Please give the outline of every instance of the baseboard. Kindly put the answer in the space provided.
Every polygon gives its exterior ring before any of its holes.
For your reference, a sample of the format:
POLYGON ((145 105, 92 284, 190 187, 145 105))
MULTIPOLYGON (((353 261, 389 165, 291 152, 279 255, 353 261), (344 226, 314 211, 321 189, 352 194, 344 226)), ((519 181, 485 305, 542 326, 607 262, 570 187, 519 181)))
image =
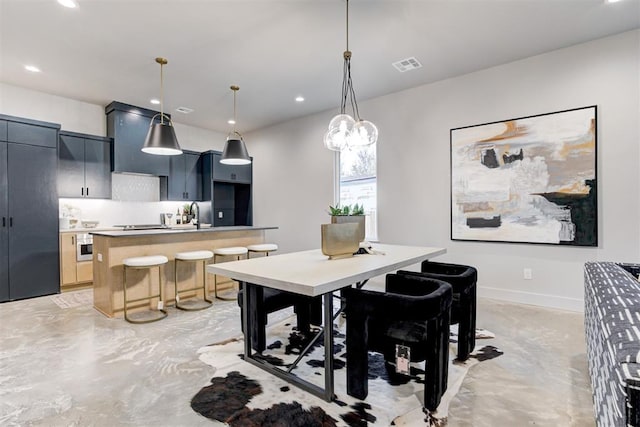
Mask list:
POLYGON ((518 303, 565 310, 576 312, 584 312, 584 301, 581 299, 564 297, 553 295, 525 292, 488 287, 477 287, 478 297, 482 297, 518 303))

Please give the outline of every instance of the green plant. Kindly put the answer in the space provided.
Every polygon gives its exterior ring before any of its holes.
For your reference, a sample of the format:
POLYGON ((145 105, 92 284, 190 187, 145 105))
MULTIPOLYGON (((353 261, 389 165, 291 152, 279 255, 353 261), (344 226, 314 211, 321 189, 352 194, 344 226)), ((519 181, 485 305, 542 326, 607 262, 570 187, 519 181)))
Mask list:
POLYGON ((342 207, 338 204, 334 207, 335 206, 329 206, 329 214, 332 216, 343 216, 364 215, 364 206, 357 204, 351 205, 346 205, 342 207))

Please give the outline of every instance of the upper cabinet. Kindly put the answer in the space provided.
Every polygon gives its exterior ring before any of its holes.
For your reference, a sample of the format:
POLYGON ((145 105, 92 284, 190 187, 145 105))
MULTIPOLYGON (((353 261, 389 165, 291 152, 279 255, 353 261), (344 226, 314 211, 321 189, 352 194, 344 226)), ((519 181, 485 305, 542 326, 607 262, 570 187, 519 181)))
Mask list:
POLYGON ((98 198, 111 199, 111 159, 112 143, 110 138, 88 135, 65 131, 61 131, 58 149, 58 192, 60 197, 79 198, 98 198))
POLYGON ((3 120, 0 120, 0 141, 6 141, 7 139, 7 121, 3 120))
POLYGON ((251 183, 252 179, 252 164, 244 165, 229 165, 220 163, 222 153, 212 152, 213 160, 213 180, 219 181, 245 183, 251 183))
POLYGON ((146 174, 160 176, 169 176, 170 170, 170 156, 165 156, 148 154, 141 151, 148 131, 151 120, 158 112, 125 104, 114 101, 105 107, 107 118, 107 136, 113 138, 113 171, 146 174))
POLYGON ((167 189, 166 190, 166 197, 161 197, 162 200, 183 201, 198 201, 202 200, 202 169, 200 159, 200 153, 183 150, 183 154, 176 156, 170 156, 170 173, 166 180, 167 189))

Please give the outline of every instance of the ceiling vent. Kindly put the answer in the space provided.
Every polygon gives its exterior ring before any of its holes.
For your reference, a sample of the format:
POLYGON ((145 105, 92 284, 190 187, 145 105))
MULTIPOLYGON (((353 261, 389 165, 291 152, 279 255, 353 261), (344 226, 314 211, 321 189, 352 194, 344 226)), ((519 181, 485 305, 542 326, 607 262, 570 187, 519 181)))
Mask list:
POLYGON ((175 109, 177 110, 176 111, 184 114, 188 114, 193 112, 195 110, 190 108, 184 107, 179 107, 175 109))
POLYGON ((415 69, 421 68, 422 65, 415 57, 411 57, 395 62, 392 64, 398 71, 403 72, 409 71, 415 69))

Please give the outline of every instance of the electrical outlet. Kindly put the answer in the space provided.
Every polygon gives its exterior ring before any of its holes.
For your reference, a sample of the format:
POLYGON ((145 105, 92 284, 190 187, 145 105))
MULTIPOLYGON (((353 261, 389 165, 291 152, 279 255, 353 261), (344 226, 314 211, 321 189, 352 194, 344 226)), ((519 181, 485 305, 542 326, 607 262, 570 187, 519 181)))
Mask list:
POLYGON ((162 310, 164 308, 164 304, 163 301, 158 301, 157 305, 157 309, 160 310, 162 310))
POLYGON ((524 268, 523 275, 525 280, 531 280, 532 278, 532 269, 530 268, 524 268))
POLYGON ((97 260, 98 262, 102 262, 103 261, 103 257, 101 253, 98 253, 97 256, 97 260))
POLYGON ((223 217, 223 213, 224 212, 220 211, 218 213, 218 218, 222 219, 223 217))

